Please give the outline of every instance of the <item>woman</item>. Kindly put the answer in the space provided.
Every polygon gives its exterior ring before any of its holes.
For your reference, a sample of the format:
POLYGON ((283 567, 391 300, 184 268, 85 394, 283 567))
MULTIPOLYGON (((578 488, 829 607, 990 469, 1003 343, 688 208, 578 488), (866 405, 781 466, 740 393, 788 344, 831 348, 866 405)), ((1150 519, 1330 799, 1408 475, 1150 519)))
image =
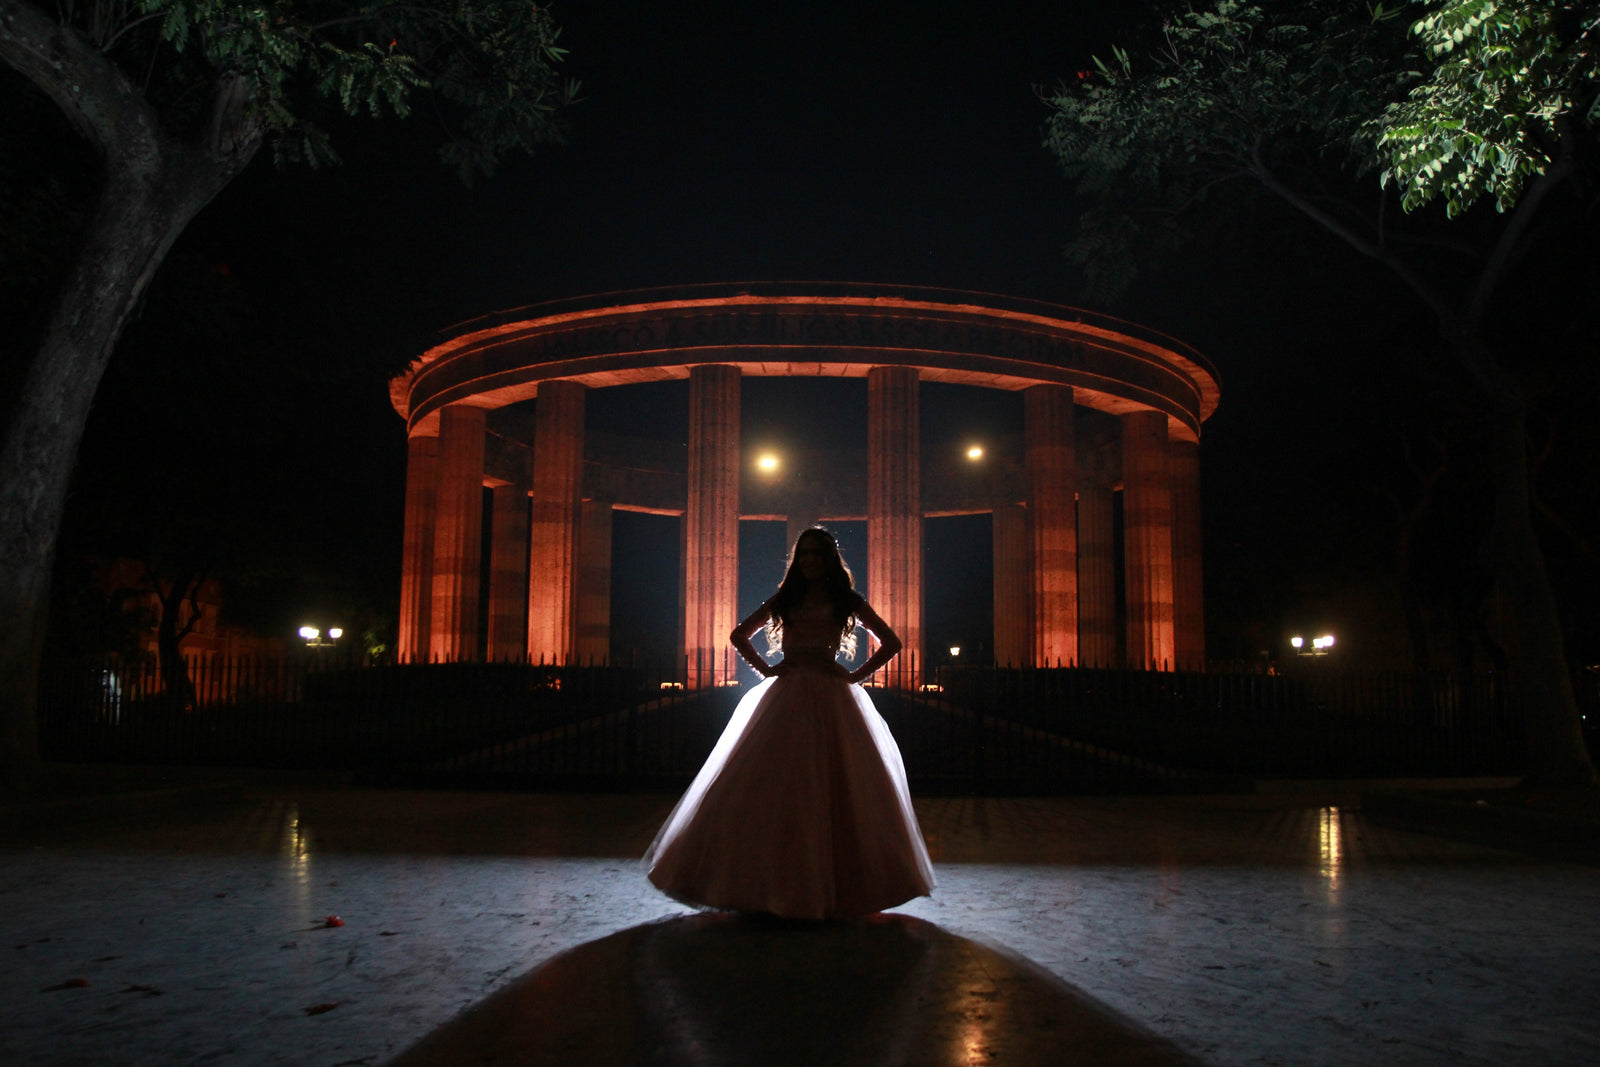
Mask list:
POLYGON ((857 592, 831 533, 816 526, 799 535, 778 592, 734 629, 731 644, 765 679, 743 698, 708 759, 643 858, 651 882, 677 900, 697 905, 816 920, 870 914, 928 893, 935 886, 931 865, 911 806, 904 767, 891 733, 859 684, 899 653, 901 641, 857 592), (858 622, 876 635, 880 647, 852 673, 836 662, 841 648, 850 655, 858 622), (782 648, 783 660, 771 665, 750 642, 764 626, 772 648, 782 648))

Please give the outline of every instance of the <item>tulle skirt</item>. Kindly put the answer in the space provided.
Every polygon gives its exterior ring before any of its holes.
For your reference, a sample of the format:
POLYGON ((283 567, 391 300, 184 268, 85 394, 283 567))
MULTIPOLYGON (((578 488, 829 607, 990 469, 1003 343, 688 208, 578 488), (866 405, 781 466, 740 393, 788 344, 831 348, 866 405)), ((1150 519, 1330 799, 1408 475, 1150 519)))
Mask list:
POLYGON ((862 688, 823 670, 798 670, 758 684, 743 698, 708 759, 655 838, 643 861, 652 883, 677 900, 696 905, 814 919, 870 914, 929 893, 936 881, 911 804, 903 762, 890 731, 862 688))

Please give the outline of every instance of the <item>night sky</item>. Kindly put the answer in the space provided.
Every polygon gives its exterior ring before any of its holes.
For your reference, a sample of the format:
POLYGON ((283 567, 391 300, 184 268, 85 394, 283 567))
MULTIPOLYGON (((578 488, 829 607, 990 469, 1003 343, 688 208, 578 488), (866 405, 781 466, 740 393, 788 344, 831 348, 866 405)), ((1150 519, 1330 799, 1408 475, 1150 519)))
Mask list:
MULTIPOLYGON (((342 168, 278 171, 263 157, 194 223, 171 255, 102 387, 69 514, 64 555, 98 540, 134 498, 162 513, 207 512, 256 574, 238 596, 243 617, 275 626, 306 604, 392 618, 397 593, 404 450, 402 424, 388 404, 386 380, 456 323, 482 314, 585 293, 688 283, 776 279, 861 281, 960 288, 1084 305, 1079 279, 1061 254, 1081 207, 1040 143, 1045 111, 1034 89, 1068 77, 1127 36, 1145 5, 1077 2, 982 4, 823 1, 799 5, 610 3, 553 5, 584 97, 569 113, 568 144, 507 165, 470 189, 430 158, 436 138, 424 110, 412 123, 333 123, 342 168)), ((1354 656, 1395 646, 1390 494, 1406 484, 1405 431, 1451 406, 1436 390, 1435 327, 1384 275, 1268 206, 1255 218, 1147 277, 1111 312, 1175 335, 1209 356, 1222 375, 1222 405, 1202 439, 1209 645, 1213 656, 1248 658, 1279 644, 1292 627, 1337 627, 1354 656)), ((986 533, 968 521, 930 532, 929 558, 945 574, 968 567, 982 587, 929 591, 930 643, 987 625, 986 533)), ((786 395, 768 383, 746 388, 747 436, 800 409, 815 435, 864 442, 865 386, 857 381, 786 395)), ((925 439, 1017 431, 1014 401, 926 388, 925 439)), ((591 399, 590 425, 670 436, 683 433, 681 386, 591 399)), ((1471 486, 1465 480, 1431 532, 1439 588, 1471 587, 1472 577, 1447 570, 1472 554, 1471 486)), ((671 565, 642 555, 617 565, 618 583, 644 586, 671 565)), ((661 531, 629 533, 619 526, 619 544, 659 544, 661 531)), ((761 552, 782 539, 751 531, 761 552)), ((1587 398, 1567 422, 1585 426, 1587 398)), ((746 582, 773 580, 763 563, 746 582)), ((1576 577, 1593 584, 1593 558, 1576 577)))

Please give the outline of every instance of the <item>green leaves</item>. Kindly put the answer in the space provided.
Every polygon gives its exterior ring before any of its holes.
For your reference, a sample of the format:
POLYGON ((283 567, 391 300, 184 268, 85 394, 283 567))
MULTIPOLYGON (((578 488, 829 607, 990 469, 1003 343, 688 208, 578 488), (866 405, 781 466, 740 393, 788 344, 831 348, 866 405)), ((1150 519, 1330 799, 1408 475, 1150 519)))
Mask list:
POLYGON ((432 92, 451 131, 442 156, 466 177, 492 171, 502 154, 559 139, 558 112, 575 98, 577 86, 562 82, 557 70, 566 52, 556 45, 560 30, 548 10, 526 0, 426 0, 420 4, 347 0, 136 0, 137 16, 158 15, 159 39, 174 51, 203 62, 215 89, 231 92, 237 125, 257 123, 279 161, 326 163, 337 159, 325 133, 305 118, 311 95, 330 101, 350 115, 407 117, 418 93, 432 92))
POLYGON ((1405 34, 1385 10, 1349 0, 1306 0, 1293 4, 1215 0, 1203 10, 1184 9, 1165 16, 1143 52, 1113 49, 1112 62, 1093 58, 1094 67, 1043 96, 1048 110, 1044 141, 1079 194, 1092 204, 1067 255, 1085 266, 1093 297, 1108 298, 1137 273, 1138 261, 1156 249, 1173 246, 1199 206, 1229 187, 1261 182, 1265 175, 1329 165, 1361 168, 1367 157, 1357 146, 1362 123, 1401 96, 1411 79, 1404 59, 1405 34))
POLYGON ((1560 156, 1576 152, 1579 139, 1592 139, 1600 110, 1600 2, 1589 0, 1433 0, 1430 12, 1410 28, 1438 61, 1426 80, 1366 124, 1382 168, 1381 181, 1399 186, 1405 211, 1441 198, 1450 217, 1457 215, 1487 195, 1502 212, 1515 205, 1530 178, 1546 172, 1560 156))
POLYGON ((500 153, 513 149, 532 151, 536 145, 561 139, 556 114, 577 98, 577 83, 561 81, 555 73, 566 51, 558 46, 559 29, 546 9, 518 3, 460 3, 462 17, 458 32, 442 37, 427 57, 434 90, 460 114, 460 126, 442 154, 469 180, 473 174, 491 172, 500 153))
MULTIPOLYGON (((1120 48, 1047 96, 1046 144, 1080 194, 1095 204, 1068 254, 1077 259, 1143 255, 1126 241, 1165 230, 1158 216, 1175 225, 1218 191, 1244 180, 1277 192, 1318 187, 1315 163, 1334 164, 1356 171, 1377 170, 1382 187, 1397 186, 1405 212, 1440 199, 1451 217, 1489 196, 1502 212, 1514 206, 1531 180, 1593 149, 1600 106, 1600 0, 1417 0, 1427 11, 1407 30, 1391 4, 1328 0, 1252 4, 1241 0, 1213 0, 1204 10, 1180 9, 1162 20, 1153 48, 1133 56, 1120 48)), ((1135 262, 1097 271, 1101 278, 1130 279, 1135 262)), ((1316 217, 1313 201, 1303 198, 1295 206, 1316 217)), ((1342 224, 1326 214, 1318 219, 1332 229, 1342 224)))

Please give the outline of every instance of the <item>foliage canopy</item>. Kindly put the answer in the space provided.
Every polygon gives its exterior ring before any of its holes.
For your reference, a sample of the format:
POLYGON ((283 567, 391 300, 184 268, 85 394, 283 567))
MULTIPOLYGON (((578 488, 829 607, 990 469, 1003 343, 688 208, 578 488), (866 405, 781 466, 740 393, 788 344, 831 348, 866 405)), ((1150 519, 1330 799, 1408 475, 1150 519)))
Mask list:
POLYGON ((1381 215, 1347 209, 1347 190, 1329 190, 1329 174, 1379 172, 1382 183, 1398 185, 1406 212, 1440 198, 1452 217, 1487 195, 1503 210, 1517 203, 1531 177, 1574 165, 1574 157, 1593 148, 1600 66, 1594 47, 1600 16, 1598 0, 1424 0, 1430 11, 1407 31, 1398 7, 1358 0, 1302 0, 1291 5, 1215 0, 1207 7, 1178 10, 1162 19, 1149 52, 1134 56, 1122 48, 1043 95, 1048 112, 1044 143, 1092 206, 1068 252, 1085 269, 1092 295, 1114 296, 1133 278, 1136 255, 1165 252, 1185 237, 1191 210, 1226 187, 1273 194, 1352 243, 1378 247, 1388 238, 1381 215))
POLYGON ((1349 0, 1313 0, 1293 5, 1263 5, 1240 0, 1217 0, 1209 8, 1176 11, 1161 20, 1152 50, 1136 57, 1122 48, 1043 96, 1049 111, 1044 141, 1080 194, 1094 202, 1067 253, 1085 269, 1092 295, 1115 296, 1133 279, 1138 253, 1169 250, 1182 240, 1194 209, 1226 187, 1253 187, 1356 162, 1353 150, 1367 119, 1380 112, 1418 78, 1403 64, 1403 41, 1388 29, 1389 12, 1353 19, 1349 0))
POLYGON ((1277 3, 1212 0, 1205 9, 1186 8, 1166 17, 1148 57, 1120 50, 1047 95, 1046 145, 1092 205, 1068 254, 1083 266, 1092 296, 1113 297, 1128 284, 1139 262, 1191 238, 1193 225, 1222 213, 1195 209, 1225 188, 1273 199, 1391 272, 1434 314, 1454 370, 1451 383, 1469 392, 1491 507, 1482 553, 1505 607, 1508 663, 1518 680, 1535 780, 1590 785, 1597 779, 1585 749, 1567 667, 1556 599, 1531 517, 1526 388, 1514 362, 1503 362, 1484 326, 1509 267, 1531 246, 1535 220, 1556 189, 1595 164, 1598 0, 1419 0, 1429 11, 1406 32, 1395 9, 1353 0, 1301 0, 1277 3), (1387 212, 1393 183, 1406 212, 1442 200, 1445 216, 1457 216, 1486 196, 1502 210, 1498 217, 1479 213, 1466 233, 1438 218, 1404 233, 1387 212), (1365 193, 1351 178, 1380 172, 1365 193))
POLYGON ((1516 205, 1529 179, 1562 165, 1592 136, 1600 116, 1600 3, 1568 0, 1445 0, 1412 26, 1412 31, 1426 46, 1434 67, 1426 79, 1362 128, 1373 137, 1384 183, 1397 183, 1407 212, 1440 197, 1453 218, 1487 195, 1502 212, 1516 205))
POLYGON ((171 127, 198 139, 217 139, 265 137, 278 161, 332 162, 337 158, 316 116, 321 99, 350 114, 407 116, 419 95, 431 95, 434 112, 449 130, 441 155, 466 178, 491 171, 502 154, 559 138, 558 110, 575 97, 577 87, 557 74, 566 51, 557 44, 560 31, 549 9, 527 0, 429 0, 423 3, 345 0, 63 0, 60 22, 78 28, 99 51, 119 64, 171 127))
MULTIPOLYGON (((0 628, 0 776, 24 788, 40 774, 35 696, 49 579, 71 473, 95 394, 116 343, 158 268, 190 221, 270 143, 277 159, 323 163, 335 157, 318 119, 326 112, 404 114, 426 96, 448 133, 442 156, 467 178, 493 169, 502 154, 559 137, 558 110, 576 91, 556 75, 563 54, 549 10, 524 0, 0 0, 0 60, 47 97, 98 156, 99 188, 45 314, 34 356, 5 390, 14 398, 0 437, 0 614, 9 624, 0 628)), ((46 212, 57 197, 33 197, 28 210, 46 212)))

